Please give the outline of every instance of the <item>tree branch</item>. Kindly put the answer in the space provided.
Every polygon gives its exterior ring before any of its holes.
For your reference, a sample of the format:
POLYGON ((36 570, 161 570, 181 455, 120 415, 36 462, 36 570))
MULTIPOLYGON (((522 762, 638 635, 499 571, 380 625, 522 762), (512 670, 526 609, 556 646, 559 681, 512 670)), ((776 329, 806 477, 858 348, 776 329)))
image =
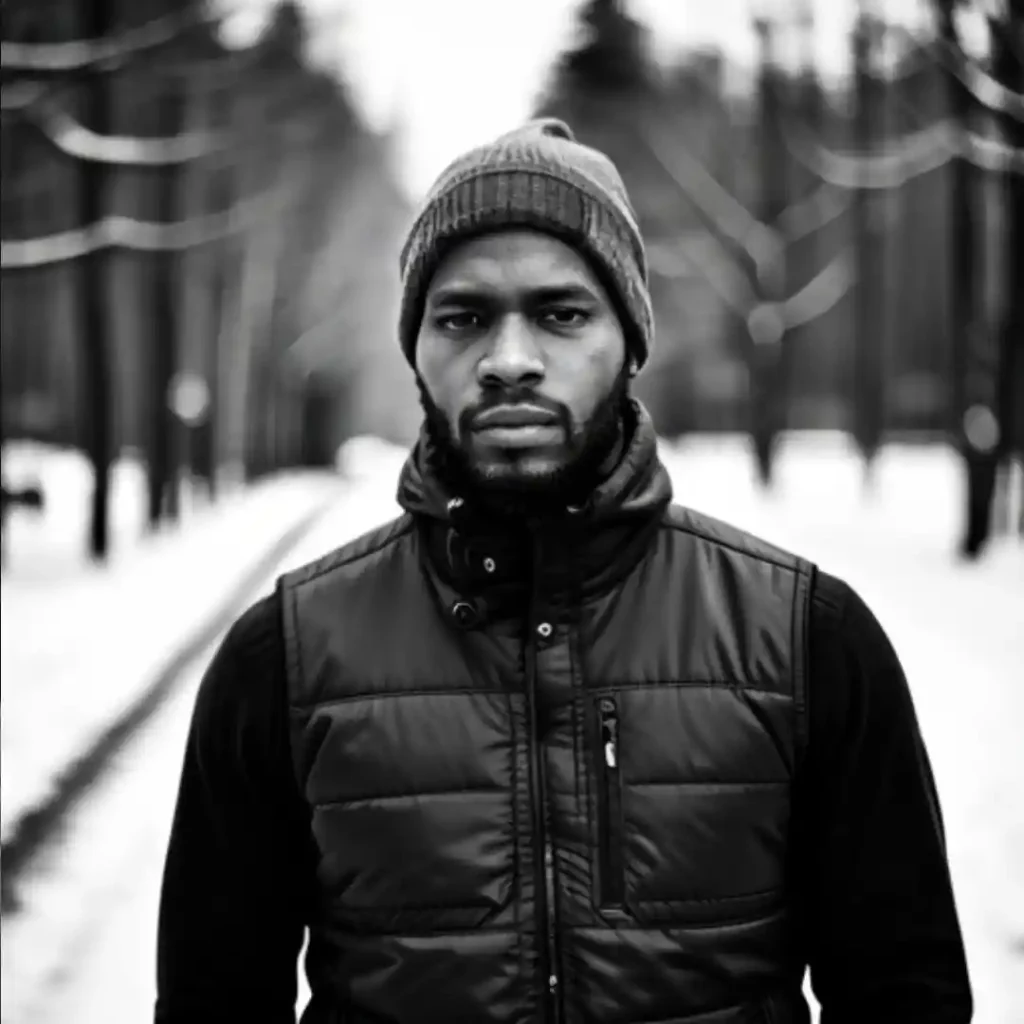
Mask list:
POLYGON ((782 304, 782 317, 787 330, 804 325, 828 312, 848 293, 856 279, 850 256, 850 250, 846 249, 823 268, 802 288, 782 304))
POLYGON ((0 268, 7 270, 36 268, 77 259, 108 248, 118 248, 141 252, 157 252, 180 251, 217 241, 229 235, 237 234, 251 226, 263 212, 264 197, 242 202, 231 210, 184 222, 170 224, 138 221, 132 218, 113 215, 87 228, 74 229, 39 238, 0 241, 0 268))
POLYGON ((787 145, 794 157, 827 183, 845 189, 890 189, 900 187, 911 179, 939 168, 955 156, 958 150, 954 135, 956 129, 950 122, 939 122, 887 145, 884 153, 839 153, 828 150, 801 132, 785 131, 787 145))
POLYGON ((43 44, 8 42, 0 42, 0 61, 5 69, 38 73, 62 73, 82 71, 91 67, 106 69, 118 66, 134 56, 165 45, 189 29, 206 21, 206 15, 194 11, 184 14, 180 13, 170 14, 125 31, 117 37, 43 44))
POLYGON ((185 163, 207 156, 224 148, 225 142, 222 137, 203 133, 194 133, 168 137, 144 137, 99 135, 78 122, 53 102, 42 102, 28 108, 27 115, 33 119, 48 139, 60 150, 68 156, 87 161, 124 166, 165 166, 185 163))

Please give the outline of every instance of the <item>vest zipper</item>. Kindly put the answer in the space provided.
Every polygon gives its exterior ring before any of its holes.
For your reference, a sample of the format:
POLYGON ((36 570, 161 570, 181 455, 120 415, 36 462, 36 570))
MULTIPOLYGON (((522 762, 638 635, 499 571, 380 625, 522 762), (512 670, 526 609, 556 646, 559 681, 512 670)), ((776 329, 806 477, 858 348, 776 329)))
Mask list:
POLYGON ((545 890, 548 960, 547 997, 550 1007, 550 1018, 556 1024, 562 1019, 559 989, 558 958, 558 949, 555 908, 556 892, 553 844, 546 829, 544 847, 545 869, 545 890))
POLYGON ((613 698, 600 698, 598 704, 601 745, 600 773, 599 862, 600 903, 604 907, 622 907, 625 900, 625 882, 621 838, 622 826, 619 717, 617 703, 613 698))
MULTIPOLYGON (((546 770, 541 741, 537 694, 537 627, 536 614, 531 614, 531 631, 526 653, 527 692, 530 723, 531 789, 533 813, 534 848, 542 853, 539 875, 538 930, 544 937, 544 947, 542 951, 542 970, 546 978, 545 1005, 545 1019, 552 1024, 560 1024, 562 1017, 556 908, 557 893, 554 848, 549 829, 546 770)), ((540 544, 534 543, 534 584, 538 578, 541 559, 540 544)), ((532 609, 537 607, 537 594, 535 589, 532 609)))

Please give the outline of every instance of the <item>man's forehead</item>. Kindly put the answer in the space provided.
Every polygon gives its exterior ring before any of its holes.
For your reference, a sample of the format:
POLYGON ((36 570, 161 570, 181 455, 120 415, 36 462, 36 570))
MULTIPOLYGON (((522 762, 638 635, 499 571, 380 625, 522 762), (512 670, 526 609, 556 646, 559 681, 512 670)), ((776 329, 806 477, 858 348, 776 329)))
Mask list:
POLYGON ((431 300, 444 296, 453 298, 459 293, 522 291, 575 291, 600 296, 603 292, 585 258, 570 246, 551 236, 532 231, 515 231, 484 236, 466 241, 448 254, 433 277, 429 289, 431 300))

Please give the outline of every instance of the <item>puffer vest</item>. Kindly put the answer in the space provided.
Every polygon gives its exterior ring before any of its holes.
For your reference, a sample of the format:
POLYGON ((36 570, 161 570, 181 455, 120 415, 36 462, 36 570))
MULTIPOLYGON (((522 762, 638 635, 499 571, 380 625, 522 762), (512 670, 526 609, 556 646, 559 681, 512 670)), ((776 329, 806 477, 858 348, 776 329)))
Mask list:
MULTIPOLYGON (((318 894, 306 963, 313 996, 303 1024, 554 1022, 574 1024, 800 1024, 810 1019, 800 990, 803 966, 787 863, 792 785, 804 734, 805 631, 812 566, 723 524, 674 505, 646 419, 619 469, 588 509, 566 509, 565 524, 531 534, 532 561, 509 569, 528 584, 516 615, 488 601, 486 586, 470 586, 437 552, 451 549, 460 502, 417 474, 415 452, 402 480, 406 515, 281 580, 294 766, 308 804, 318 856, 318 894)), ((485 538, 475 545, 482 578, 501 575, 501 566, 485 538)))

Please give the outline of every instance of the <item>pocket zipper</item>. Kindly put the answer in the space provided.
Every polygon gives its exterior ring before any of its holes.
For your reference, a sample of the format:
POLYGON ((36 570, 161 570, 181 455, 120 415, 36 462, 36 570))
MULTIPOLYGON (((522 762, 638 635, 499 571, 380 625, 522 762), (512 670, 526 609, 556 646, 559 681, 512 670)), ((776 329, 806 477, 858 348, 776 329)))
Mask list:
POLYGON ((599 876, 601 905, 607 907, 622 907, 625 897, 625 882, 622 858, 621 784, 620 763, 620 735, 618 709, 614 698, 601 698, 598 703, 601 745, 601 770, 599 830, 599 876))

